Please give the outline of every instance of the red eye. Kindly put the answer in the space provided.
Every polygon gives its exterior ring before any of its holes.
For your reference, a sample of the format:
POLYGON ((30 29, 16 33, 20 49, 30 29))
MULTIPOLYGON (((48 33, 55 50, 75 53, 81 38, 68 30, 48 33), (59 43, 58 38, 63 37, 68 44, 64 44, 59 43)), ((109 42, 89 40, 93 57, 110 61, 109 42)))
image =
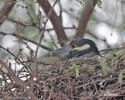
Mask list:
POLYGON ((77 47, 77 45, 73 44, 71 46, 72 50, 73 49, 77 47))

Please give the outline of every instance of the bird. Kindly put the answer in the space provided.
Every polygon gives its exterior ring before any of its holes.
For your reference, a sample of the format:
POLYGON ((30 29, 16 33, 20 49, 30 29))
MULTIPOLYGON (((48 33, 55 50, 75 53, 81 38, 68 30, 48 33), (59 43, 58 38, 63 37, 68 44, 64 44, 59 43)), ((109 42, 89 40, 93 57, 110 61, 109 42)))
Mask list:
POLYGON ((89 39, 85 39, 81 38, 83 39, 76 39, 71 41, 67 43, 65 47, 61 48, 58 49, 51 52, 46 53, 44 56, 45 57, 58 57, 64 60, 70 59, 76 57, 84 56, 87 55, 92 56, 100 54, 98 49, 94 41, 93 41, 89 39))

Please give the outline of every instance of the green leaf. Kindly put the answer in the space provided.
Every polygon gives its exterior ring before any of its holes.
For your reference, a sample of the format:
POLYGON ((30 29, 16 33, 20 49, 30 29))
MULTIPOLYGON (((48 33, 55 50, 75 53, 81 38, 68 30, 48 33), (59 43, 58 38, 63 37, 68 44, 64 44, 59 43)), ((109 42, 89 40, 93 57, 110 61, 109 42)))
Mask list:
POLYGON ((120 83, 120 85, 123 81, 123 73, 125 73, 125 69, 121 71, 118 78, 118 83, 120 83))
POLYGON ((75 68, 76 77, 80 77, 79 76, 80 71, 79 68, 75 68))
POLYGON ((73 65, 69 67, 69 71, 71 72, 75 71, 76 77, 79 77, 79 74, 81 70, 80 71, 81 67, 75 64, 73 64, 73 65))
POLYGON ((121 71, 118 78, 118 83, 120 83, 120 85, 123 81, 123 72, 121 71))
POLYGON ((109 71, 109 68, 106 63, 105 60, 100 60, 101 66, 103 71, 106 76, 109 71))
POLYGON ((71 72, 75 71, 76 77, 79 77, 80 72, 82 72, 84 70, 90 72, 94 72, 95 71, 93 67, 86 64, 84 64, 81 66, 74 64, 73 65, 69 67, 69 71, 71 72))

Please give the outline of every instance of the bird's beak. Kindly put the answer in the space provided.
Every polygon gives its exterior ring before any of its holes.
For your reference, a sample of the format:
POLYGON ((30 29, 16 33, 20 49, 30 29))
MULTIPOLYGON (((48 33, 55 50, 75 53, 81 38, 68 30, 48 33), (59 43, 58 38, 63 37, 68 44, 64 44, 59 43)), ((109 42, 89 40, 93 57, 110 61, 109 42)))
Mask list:
POLYGON ((68 55, 68 53, 73 49, 69 46, 67 47, 58 49, 51 52, 49 52, 43 56, 46 57, 51 57, 55 56, 60 57, 64 57, 68 55))
POLYGON ((83 45, 79 47, 73 48, 73 50, 78 50, 79 51, 86 50, 90 48, 90 45, 88 44, 84 44, 86 45, 83 45))

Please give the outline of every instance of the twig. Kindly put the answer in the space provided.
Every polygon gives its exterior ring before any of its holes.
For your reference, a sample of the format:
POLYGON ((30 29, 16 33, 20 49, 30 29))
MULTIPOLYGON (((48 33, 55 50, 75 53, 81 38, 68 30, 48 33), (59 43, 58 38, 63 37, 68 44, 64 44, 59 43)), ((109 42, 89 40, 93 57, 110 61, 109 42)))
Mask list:
POLYGON ((22 60, 15 55, 8 50, 10 49, 7 49, 0 45, 0 48, 4 50, 15 58, 18 62, 16 63, 19 63, 23 65, 22 69, 25 67, 27 70, 27 65, 22 62, 24 61, 20 61, 22 60))
POLYGON ((0 26, 4 21, 4 19, 5 21, 8 15, 12 9, 16 2, 16 0, 6 0, 6 3, 5 1, 4 5, 2 9, 0 9, 0 26))
POLYGON ((40 39, 36 49, 34 60, 34 62, 36 70, 34 74, 38 75, 36 73, 38 72, 38 68, 37 64, 38 66, 37 60, 37 56, 39 48, 40 45, 43 38, 46 26, 46 25, 48 21, 50 16, 51 16, 52 12, 52 10, 56 4, 58 0, 56 0, 52 7, 50 9, 48 13, 48 16, 45 22, 44 21, 44 26, 40 36, 40 39))
POLYGON ((73 94, 72 87, 71 83, 70 78, 63 65, 60 65, 64 72, 68 80, 68 83, 70 91, 71 96, 71 100, 73 100, 73 94))
POLYGON ((35 54, 35 60, 37 57, 37 55, 39 47, 43 37, 45 31, 46 25, 48 21, 50 16, 51 16, 52 10, 57 2, 59 0, 56 0, 52 7, 51 8, 48 13, 48 16, 44 24, 43 30, 42 30, 39 42, 37 46, 37 48, 35 54))
MULTIPOLYGON (((11 34, 3 32, 0 32, 1 35, 10 35, 18 37, 17 38, 25 40, 34 44, 38 45, 38 43, 36 43, 36 42, 29 39, 25 37, 15 34, 11 34)), ((41 44, 39 46, 43 48, 44 49, 49 50, 47 51, 51 51, 53 50, 41 44)))
POLYGON ((38 0, 38 2, 43 9, 47 16, 48 14, 48 13, 50 10, 50 8, 52 13, 51 16, 48 16, 53 25, 55 31, 59 42, 61 46, 64 46, 64 44, 67 40, 68 42, 68 39, 64 31, 63 26, 60 19, 57 15, 53 8, 53 6, 52 8, 48 0, 38 0))
POLYGON ((8 74, 8 75, 12 77, 16 84, 20 85, 25 91, 25 93, 29 95, 29 98, 30 96, 32 100, 38 100, 32 92, 32 90, 30 88, 28 89, 26 84, 20 79, 16 76, 6 63, 1 60, 0 59, 0 63, 1 67, 3 67, 7 70, 8 74))
POLYGON ((79 38, 83 37, 86 31, 87 25, 89 21, 95 6, 98 0, 87 0, 86 6, 85 7, 82 13, 81 17, 79 21, 79 23, 75 37, 75 38, 79 38))

